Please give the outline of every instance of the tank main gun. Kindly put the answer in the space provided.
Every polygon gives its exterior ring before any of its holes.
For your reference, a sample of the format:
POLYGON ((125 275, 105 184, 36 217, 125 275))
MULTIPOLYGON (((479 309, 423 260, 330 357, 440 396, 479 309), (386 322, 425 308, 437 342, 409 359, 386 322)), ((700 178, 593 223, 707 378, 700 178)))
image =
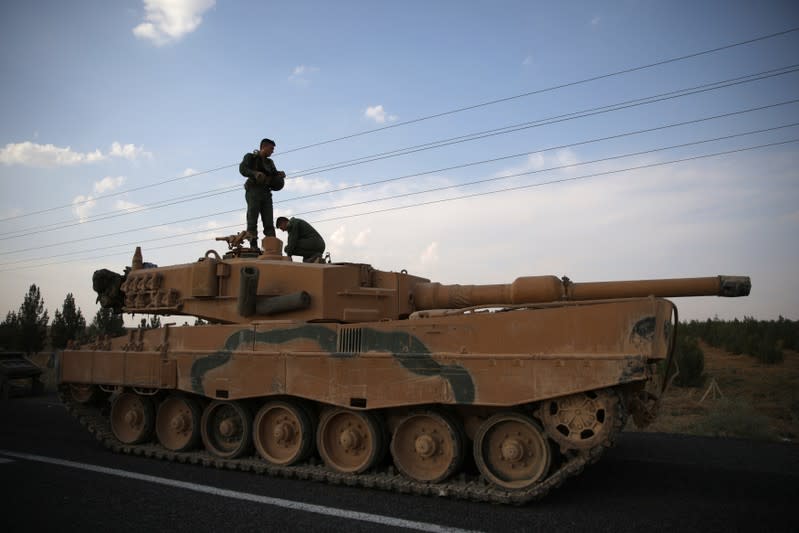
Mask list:
POLYGON ((731 297, 747 296, 752 288, 750 278, 745 276, 720 276, 707 277, 618 281, 574 283, 568 277, 544 276, 521 277, 509 284, 483 285, 443 285, 439 283, 420 283, 415 286, 413 292, 415 306, 418 310, 441 309, 453 309, 484 305, 514 305, 566 301, 578 301, 655 296, 664 297, 718 296, 731 297))

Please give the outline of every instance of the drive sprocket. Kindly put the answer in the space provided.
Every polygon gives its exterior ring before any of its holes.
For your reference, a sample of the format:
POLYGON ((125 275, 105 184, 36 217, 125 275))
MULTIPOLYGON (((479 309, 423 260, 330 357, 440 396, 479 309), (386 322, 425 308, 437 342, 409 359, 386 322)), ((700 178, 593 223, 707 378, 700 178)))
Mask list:
POLYGON ((609 444, 618 426, 617 421, 623 417, 623 407, 617 394, 608 388, 577 393, 544 401, 539 409, 538 414, 549 437, 558 443, 563 452, 570 450, 588 450, 604 444, 609 444))

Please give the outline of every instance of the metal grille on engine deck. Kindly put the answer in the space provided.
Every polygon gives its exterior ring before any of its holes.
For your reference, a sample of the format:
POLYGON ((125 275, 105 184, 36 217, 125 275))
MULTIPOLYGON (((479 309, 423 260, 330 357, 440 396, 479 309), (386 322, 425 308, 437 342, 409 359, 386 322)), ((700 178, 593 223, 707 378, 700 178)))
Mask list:
POLYGON ((358 353, 362 351, 362 328, 358 327, 352 327, 340 326, 338 334, 337 345, 337 351, 341 353, 358 353))

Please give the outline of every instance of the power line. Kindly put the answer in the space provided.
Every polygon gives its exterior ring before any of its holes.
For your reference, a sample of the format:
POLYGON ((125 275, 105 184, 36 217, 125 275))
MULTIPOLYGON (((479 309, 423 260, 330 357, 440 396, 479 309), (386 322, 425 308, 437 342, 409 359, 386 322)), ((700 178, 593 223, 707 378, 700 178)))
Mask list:
MULTIPOLYGON (((575 167, 650 154, 658 152, 724 140, 798 126, 799 122, 794 123, 719 137, 636 152, 576 163, 500 176, 492 178, 479 179, 474 181, 444 186, 436 188, 390 196, 378 199, 372 199, 334 207, 333 209, 339 209, 376 202, 406 197, 475 185, 491 182, 495 182, 523 176, 575 167)), ((326 208, 298 213, 298 215, 305 215, 330 210, 326 208)))
POLYGON ((361 164, 414 153, 422 151, 519 131, 523 130, 611 112, 701 93, 792 73, 799 71, 799 63, 788 66, 747 75, 650 96, 582 110, 569 113, 489 130, 482 131, 382 153, 337 163, 327 166, 307 169, 297 173, 305 176, 352 166, 354 162, 361 164))
POLYGON ((120 191, 109 193, 78 202, 71 203, 53 207, 33 212, 17 215, 0 219, 1 223, 9 220, 16 219, 49 212, 65 208, 83 205, 100 199, 104 199, 113 197, 166 184, 172 182, 218 171, 234 166, 234 164, 230 164, 211 169, 171 178, 158 182, 120 191))
MULTIPOLYGON (((164 226, 170 224, 174 224, 198 220, 212 216, 222 215, 240 211, 240 208, 212 213, 208 215, 202 215, 174 221, 137 228, 119 231, 115 233, 77 239, 69 241, 62 241, 57 245, 70 244, 96 238, 102 238, 122 233, 129 233, 164 226)), ((0 253, 0 256, 9 254, 13 254, 40 248, 38 246, 29 248, 14 250, 0 253)), ((768 131, 776 128, 769 129, 721 137, 713 140, 725 139, 764 131, 768 131)), ((581 143, 575 143, 566 146, 550 148, 543 150, 534 151, 524 155, 573 146, 581 144, 586 144, 588 141, 581 143)), ((673 126, 663 126, 656 128, 652 128, 642 131, 652 131, 673 126)), ((625 136, 627 134, 623 135, 612 136, 607 139, 625 136)), ((700 144, 708 141, 699 141, 701 142, 689 143, 690 144, 700 144)), ((432 173, 437 171, 431 171, 422 174, 432 173)), ((468 164, 467 167, 473 164, 468 164)))
POLYGON ((532 188, 536 187, 586 179, 648 168, 724 155, 728 155, 741 152, 799 142, 798 138, 788 140, 709 154, 690 157, 669 161, 631 167, 619 170, 609 171, 580 176, 564 178, 543 182, 472 194, 436 200, 404 206, 398 206, 367 212, 311 221, 315 223, 320 223, 386 212, 403 209, 430 205, 464 199, 532 188))
MULTIPOLYGON (((283 154, 290 153, 382 131, 492 105, 604 79, 660 66, 726 50, 778 37, 799 31, 799 26, 789 29, 718 47, 655 62, 561 84, 502 98, 471 105, 388 125, 302 146, 284 151, 283 154)), ((176 181, 193 177, 233 167, 236 163, 226 165, 182 176, 170 178, 154 183, 98 196, 89 200, 57 206, 33 212, 2 218, 0 222, 26 217, 84 204, 89 202, 121 195, 158 186, 176 181)))
MULTIPOLYGON (((197 231, 189 231, 161 237, 151 238, 144 240, 139 239, 125 243, 106 246, 106 248, 118 248, 139 245, 145 242, 155 242, 195 235, 197 234, 197 231)), ((96 248, 85 249, 57 254, 48 254, 47 258, 65 257, 68 256, 94 252, 96 248)), ((23 259, 0 264, 0 267, 44 259, 43 257, 23 259)), ((232 224, 230 225, 220 226, 213 228, 214 231, 241 227, 240 224, 232 224)))
POLYGON ((647 69, 701 56, 769 39, 799 31, 799 26, 787 30, 731 44, 656 62, 562 84, 472 105, 389 125, 303 146, 282 153, 288 153, 369 134, 376 132, 399 127, 441 117, 534 95, 574 86, 647 69))
MULTIPOLYGON (((787 140, 707 154, 667 161, 590 174, 586 175, 563 178, 491 191, 487 191, 408 205, 391 207, 379 210, 310 221, 315 224, 405 209, 425 206, 471 198, 538 187, 566 182, 589 179, 604 176, 689 161, 734 154, 759 149, 799 142, 799 138, 787 140)), ((176 248, 204 242, 204 238, 177 244, 154 247, 149 250, 176 248)), ((24 268, 29 269, 68 263, 63 261, 37 265, 0 270, 0 273, 18 270, 24 268)), ((124 252, 83 258, 85 260, 116 256, 128 255, 124 252)))
MULTIPOLYGON (((764 129, 756 130, 714 138, 614 156, 590 161, 524 172, 512 175, 483 179, 468 183, 454 185, 399 195, 359 202, 342 206, 336 206, 330 209, 338 209, 393 199, 490 182, 494 182, 521 176, 591 164, 629 157, 639 156, 656 152, 697 145, 715 141, 778 130, 799 125, 798 122, 764 129)), ((775 142, 766 144, 683 158, 665 162, 661 162, 629 167, 619 170, 614 170, 526 185, 486 192, 477 193, 453 198, 420 203, 415 205, 428 205, 451 200, 469 198, 485 194, 524 189, 542 185, 571 181, 670 164, 741 152, 760 148, 776 146, 794 142, 799 139, 775 142)), ((384 212, 413 206, 401 206, 372 211, 354 215, 347 215, 314 221, 315 222, 324 222, 364 215, 384 212)), ((150 240, 138 241, 138 243, 164 240, 164 237, 150 240)), ((71 242, 75 242, 94 239, 100 237, 81 238, 71 242)), ((309 214, 323 210, 316 210, 297 214, 309 214)), ((7 266, 14 263, 4 263, 0 267, 7 266)), ((15 269, 0 270, 2 272, 17 270, 15 269)), ((235 226, 225 226, 219 229, 227 228, 235 226)), ((48 264, 61 264, 57 262, 48 264)))
MULTIPOLYGON (((400 149, 296 172, 294 174, 304 176, 410 154, 417 152, 519 131, 526 129, 597 115, 696 94, 792 73, 799 71, 799 64, 797 64, 711 83, 593 108, 517 124, 496 129, 477 132, 465 135, 400 149)), ((89 217, 89 219, 76 221, 70 220, 0 234, 0 241, 32 235, 45 229, 55 227, 59 229, 146 211, 229 193, 240 189, 239 185, 210 190, 161 201, 134 209, 122 209, 89 217)))

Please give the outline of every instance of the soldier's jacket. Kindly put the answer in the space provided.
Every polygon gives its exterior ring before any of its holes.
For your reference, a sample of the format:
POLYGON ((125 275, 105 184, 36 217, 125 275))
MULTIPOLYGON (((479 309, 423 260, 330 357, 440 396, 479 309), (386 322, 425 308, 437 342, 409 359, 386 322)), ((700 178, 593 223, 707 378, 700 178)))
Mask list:
POLYGON ((323 252, 325 248, 325 242, 321 236, 310 224, 303 220, 298 218, 292 217, 289 221, 286 230, 288 233, 288 241, 285 250, 288 255, 303 255, 299 251, 305 251, 305 249, 313 249, 319 253, 323 252), (299 250, 298 245, 302 250, 299 250))
POLYGON ((271 158, 258 156, 258 151, 254 151, 245 154, 239 168, 240 174, 248 178, 245 183, 245 189, 250 189, 254 187, 262 187, 267 192, 272 191, 280 191, 284 186, 284 178, 280 176, 271 158), (262 186, 257 185, 255 179, 256 172, 263 172, 267 177, 267 182, 262 186))

